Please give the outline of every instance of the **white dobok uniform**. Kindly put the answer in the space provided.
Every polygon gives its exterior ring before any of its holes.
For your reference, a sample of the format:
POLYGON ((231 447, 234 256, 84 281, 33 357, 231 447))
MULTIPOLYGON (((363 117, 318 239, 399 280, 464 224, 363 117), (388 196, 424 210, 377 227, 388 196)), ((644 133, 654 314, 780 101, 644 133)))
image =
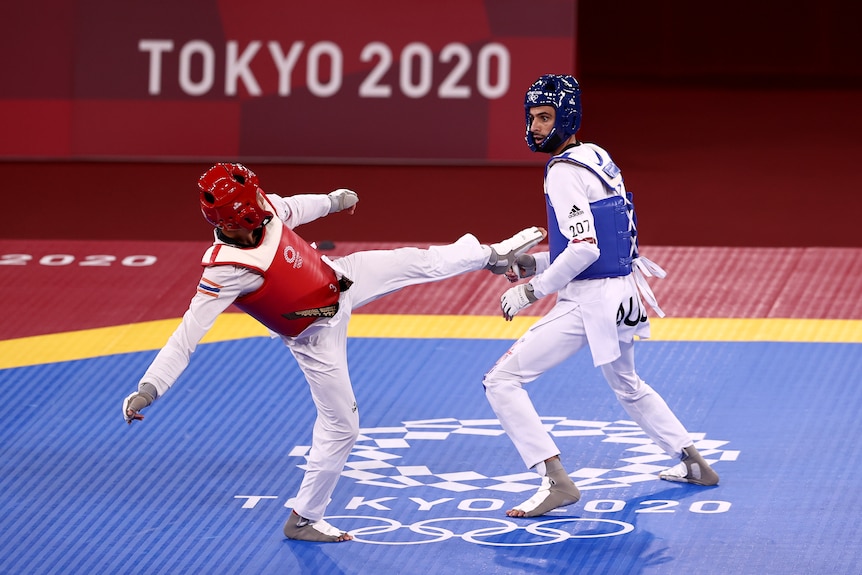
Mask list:
MULTIPOLYGON (((482 269, 488 261, 490 249, 482 246, 474 236, 467 234, 452 244, 421 249, 408 247, 391 250, 376 250, 359 252, 333 260, 322 257, 323 262, 334 270, 336 277, 349 279, 353 283, 337 296, 338 310, 332 317, 319 317, 295 336, 279 334, 270 329, 273 337, 280 337, 295 358, 309 385, 317 413, 305 474, 293 507, 298 514, 313 521, 320 520, 358 435, 359 417, 347 364, 347 329, 352 310, 387 294, 408 286, 446 279, 464 273, 482 269)), ((266 237, 259 248, 231 248, 217 237, 204 259, 205 267, 199 287, 178 327, 149 367, 141 381, 155 384, 160 397, 170 388, 188 365, 191 354, 221 313, 240 298, 261 291, 267 272, 260 263, 260 250, 266 249, 266 237), (242 265, 216 264, 213 252, 228 252, 247 252, 242 265)), ((300 195, 285 197, 269 194, 267 198, 274 208, 277 218, 289 229, 328 215, 331 204, 328 195, 300 195)), ((268 257, 279 257, 283 251, 286 259, 295 257, 291 251, 275 249, 268 257)), ((266 228, 280 229, 280 223, 272 221, 266 228)), ((283 430, 291 429, 286 421, 283 430)))
MULTIPOLYGON (((548 252, 536 253, 537 270, 530 282, 538 299, 556 293, 556 305, 531 327, 486 374, 483 381, 489 403, 529 469, 561 452, 543 425, 524 387, 586 346, 590 348, 594 365, 599 367, 611 388, 629 416, 669 455, 681 456, 682 448, 693 444, 689 434, 658 393, 635 373, 634 337, 649 338, 650 326, 638 287, 639 282, 646 298, 655 301, 641 274, 644 267, 663 276, 663 270, 651 262, 636 262, 635 272, 624 276, 595 279, 573 279, 598 259, 602 246, 598 245, 590 204, 616 194, 625 195, 625 188, 621 176, 602 179, 591 170, 572 162, 560 160, 559 156, 549 161, 545 178, 545 193, 557 220, 548 222, 549 233, 554 225, 570 241, 552 263, 548 252)), ((611 160, 605 151, 595 145, 583 144, 565 151, 584 162, 606 167, 611 160)))

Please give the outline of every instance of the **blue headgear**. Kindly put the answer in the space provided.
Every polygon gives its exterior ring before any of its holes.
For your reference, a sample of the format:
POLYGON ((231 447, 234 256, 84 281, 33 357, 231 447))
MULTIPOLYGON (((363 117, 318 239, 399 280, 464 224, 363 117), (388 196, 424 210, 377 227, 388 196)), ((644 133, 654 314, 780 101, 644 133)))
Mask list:
POLYGON ((529 87, 525 96, 526 135, 525 140, 532 151, 552 153, 564 141, 577 132, 580 126, 582 114, 579 83, 572 75, 543 75, 529 87), (556 118, 554 127, 541 146, 537 146, 530 131, 530 108, 543 105, 553 106, 556 110, 556 118))

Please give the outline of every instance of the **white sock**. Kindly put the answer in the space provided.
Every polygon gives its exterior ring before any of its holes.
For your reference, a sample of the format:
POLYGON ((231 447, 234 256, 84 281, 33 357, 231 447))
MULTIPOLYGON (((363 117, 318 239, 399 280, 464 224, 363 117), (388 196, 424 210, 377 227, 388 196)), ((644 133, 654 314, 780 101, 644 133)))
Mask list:
POLYGON ((544 461, 543 461, 539 463, 534 467, 534 468, 537 473, 541 476, 543 476, 543 477, 547 475, 547 469, 546 465, 544 461))
POLYGON ((493 253, 493 251, 490 247, 490 246, 484 244, 480 247, 482 247, 484 255, 486 259, 486 265, 490 263, 491 263, 490 260, 493 253))

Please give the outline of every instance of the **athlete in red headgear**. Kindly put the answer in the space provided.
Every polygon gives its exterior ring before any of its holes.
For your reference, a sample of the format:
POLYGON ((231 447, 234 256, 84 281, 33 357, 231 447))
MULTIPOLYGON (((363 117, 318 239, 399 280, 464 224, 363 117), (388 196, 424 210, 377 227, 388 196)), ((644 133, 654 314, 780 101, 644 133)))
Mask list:
POLYGON ((123 400, 123 417, 127 423, 145 419, 140 411, 168 391, 189 363, 190 357, 219 314, 234 304, 258 320, 287 345, 307 380, 317 411, 306 469, 292 512, 283 529, 286 538, 324 542, 346 541, 353 537, 324 521, 324 511, 359 433, 359 417, 347 365, 347 329, 352 310, 406 286, 441 280, 484 268, 501 275, 514 264, 515 258, 542 241, 546 234, 543 228, 528 228, 501 242, 487 246, 468 233, 450 245, 357 252, 334 261, 320 254, 292 230, 297 226, 338 211, 355 212, 358 194, 345 188, 330 193, 282 197, 262 192, 257 175, 241 164, 218 163, 199 178, 200 204, 204 216, 215 228, 215 241, 202 258, 204 269, 199 285, 182 322, 141 378, 136 391, 123 400))

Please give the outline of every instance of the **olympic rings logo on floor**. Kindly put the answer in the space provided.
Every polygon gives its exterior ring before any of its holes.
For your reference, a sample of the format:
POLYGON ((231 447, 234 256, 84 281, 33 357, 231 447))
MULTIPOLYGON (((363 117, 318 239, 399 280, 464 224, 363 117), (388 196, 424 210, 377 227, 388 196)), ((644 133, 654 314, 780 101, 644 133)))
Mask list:
POLYGON ((626 534, 634 530, 633 524, 617 520, 594 518, 556 518, 523 524, 510 520, 496 518, 458 517, 437 518, 419 521, 411 524, 404 524, 397 520, 379 517, 361 516, 327 516, 326 520, 337 524, 350 533, 357 542, 378 545, 416 545, 436 543, 458 538, 472 544, 500 547, 528 547, 561 543, 571 539, 590 539, 612 537, 626 534), (466 523, 471 521, 489 523, 493 525, 457 532, 442 525, 448 522, 466 523), (367 521, 373 524, 357 527, 350 527, 353 522, 362 523, 367 521), (561 527, 574 528, 570 532, 561 527), (388 535, 398 532, 396 536, 388 535))

